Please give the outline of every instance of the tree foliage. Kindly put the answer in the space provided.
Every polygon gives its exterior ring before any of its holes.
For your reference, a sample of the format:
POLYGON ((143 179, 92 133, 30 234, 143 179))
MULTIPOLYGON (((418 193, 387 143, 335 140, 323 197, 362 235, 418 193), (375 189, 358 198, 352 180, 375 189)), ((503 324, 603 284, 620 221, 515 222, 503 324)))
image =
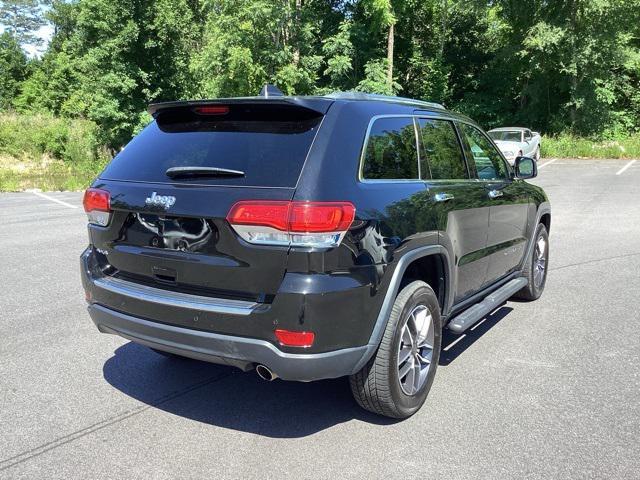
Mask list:
MULTIPOLYGON (((569 0, 553 2, 542 0, 318 0, 122 0, 54 0, 47 15, 56 32, 42 58, 26 64, 16 47, 17 28, 9 27, 0 44, 0 108, 86 118, 99 124, 103 141, 114 148, 122 145, 149 118, 143 113, 148 102, 194 97, 217 97, 255 95, 266 81, 277 84, 286 94, 320 94, 336 90, 355 90, 400 95, 443 102, 449 107, 467 113, 488 127, 500 124, 522 124, 547 132, 611 136, 637 131, 640 124, 640 0, 569 0)), ((28 9, 42 2, 2 2, 3 12, 14 3, 28 9)), ((35 29, 34 23, 21 31, 27 35, 35 29)))
POLYGON ((22 45, 29 44, 37 46, 41 45, 44 41, 35 33, 45 22, 42 7, 50 2, 46 1, 32 0, 2 0, 0 3, 0 24, 4 26, 4 30, 9 33, 22 45))

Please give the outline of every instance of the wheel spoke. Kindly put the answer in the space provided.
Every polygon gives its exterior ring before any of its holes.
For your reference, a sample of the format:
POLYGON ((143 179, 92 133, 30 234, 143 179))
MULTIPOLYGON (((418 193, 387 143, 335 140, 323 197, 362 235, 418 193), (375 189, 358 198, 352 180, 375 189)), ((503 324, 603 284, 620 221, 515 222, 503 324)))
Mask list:
POLYGON ((432 352, 431 351, 425 354, 417 354, 417 357, 420 362, 421 363, 428 366, 431 362, 431 354, 432 352))
POLYGON ((415 361, 413 371, 413 391, 416 392, 420 388, 422 379, 420 362, 419 361, 415 361))
POLYGON ((404 345, 411 345, 413 342, 413 338, 411 334, 410 330, 408 326, 408 321, 403 328, 401 338, 404 345))
POLYGON ((398 355, 398 366, 402 365, 411 355, 412 349, 410 345, 405 345, 400 351, 398 355))
POLYGON ((404 382, 405 387, 409 390, 408 394, 410 395, 415 392, 415 385, 414 385, 416 374, 415 366, 413 360, 412 362, 407 362, 408 365, 410 363, 404 382))
POLYGON ((407 375, 413 368, 413 357, 410 357, 408 361, 399 369, 399 376, 400 380, 404 379, 407 375))

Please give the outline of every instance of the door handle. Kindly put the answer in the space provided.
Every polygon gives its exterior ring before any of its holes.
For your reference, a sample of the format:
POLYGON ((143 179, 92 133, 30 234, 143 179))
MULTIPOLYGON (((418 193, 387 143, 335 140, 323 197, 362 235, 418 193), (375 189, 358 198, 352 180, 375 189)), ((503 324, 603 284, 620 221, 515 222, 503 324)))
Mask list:
POLYGON ((502 191, 500 190, 492 189, 494 190, 490 190, 488 194, 491 199, 495 199, 496 198, 501 197, 504 195, 502 191))
POLYGON ((445 193, 441 192, 434 195, 434 200, 437 202, 443 202, 447 201, 452 200, 455 198, 453 194, 445 193))

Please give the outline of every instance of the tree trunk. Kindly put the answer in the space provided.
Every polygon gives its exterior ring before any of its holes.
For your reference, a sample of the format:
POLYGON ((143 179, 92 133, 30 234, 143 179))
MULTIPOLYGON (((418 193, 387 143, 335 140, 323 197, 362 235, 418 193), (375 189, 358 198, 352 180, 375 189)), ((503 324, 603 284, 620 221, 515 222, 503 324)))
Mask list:
POLYGON ((393 70, 394 48, 394 22, 391 22, 388 33, 387 58, 388 63, 387 78, 387 83, 390 90, 393 88, 393 70))
POLYGON ((442 0, 441 25, 440 24, 441 29, 440 34, 440 45, 439 52, 441 62, 444 57, 445 39, 447 27, 448 19, 448 0, 442 0))
POLYGON ((300 21, 302 4, 302 0, 296 0, 295 5, 294 21, 295 25, 295 46, 293 56, 293 62, 296 67, 299 63, 300 57, 300 21))

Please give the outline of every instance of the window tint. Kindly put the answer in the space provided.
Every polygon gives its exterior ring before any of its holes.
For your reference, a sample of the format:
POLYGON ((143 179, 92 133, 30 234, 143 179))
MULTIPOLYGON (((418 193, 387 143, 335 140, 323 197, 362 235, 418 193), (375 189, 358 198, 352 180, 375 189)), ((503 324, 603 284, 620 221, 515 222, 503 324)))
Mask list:
POLYGON ((362 174, 364 179, 419 179, 415 130, 412 117, 401 117, 399 118, 379 118, 373 124, 367 141, 362 174))
POLYGON ((255 105, 232 105, 228 114, 220 116, 209 116, 197 115, 189 110, 163 113, 137 136, 114 158, 101 175, 103 179, 172 183, 190 183, 224 185, 286 187, 295 187, 308 152, 318 129, 321 117, 308 114, 300 109, 255 105), (245 177, 203 177, 173 180, 165 174, 168 168, 181 166, 216 167, 244 171, 245 177))
POLYGON ((497 179, 504 179, 508 177, 508 171, 505 163, 498 152, 490 142, 487 137, 476 128, 466 124, 460 124, 460 128, 467 144, 466 147, 470 157, 475 163, 479 178, 488 180, 497 179))
POLYGON ((421 139, 421 169, 423 178, 429 178, 429 172, 432 179, 468 179, 468 174, 463 155, 453 123, 443 120, 419 119, 419 127, 421 139))

